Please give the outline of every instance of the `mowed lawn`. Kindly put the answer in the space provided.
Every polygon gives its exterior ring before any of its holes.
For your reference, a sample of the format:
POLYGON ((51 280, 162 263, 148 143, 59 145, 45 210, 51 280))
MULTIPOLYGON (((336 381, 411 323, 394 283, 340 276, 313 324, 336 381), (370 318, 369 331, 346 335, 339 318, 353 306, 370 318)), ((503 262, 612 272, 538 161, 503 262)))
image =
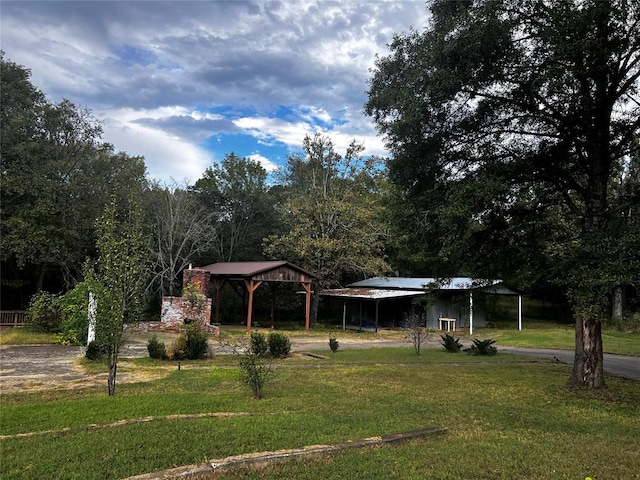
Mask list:
POLYGON ((44 478, 113 479, 239 454, 338 442, 435 426, 447 426, 447 433, 400 444, 337 453, 322 458, 300 459, 256 470, 244 470, 210 478, 314 478, 479 479, 640 479, 640 383, 607 376, 609 388, 598 392, 564 389, 571 366, 504 354, 484 358, 427 349, 417 358, 411 348, 379 348, 326 353, 327 359, 313 359, 297 356, 278 362, 278 374, 266 387, 265 398, 256 402, 239 382, 234 357, 222 356, 203 362, 183 362, 179 372, 175 364, 138 359, 130 369, 165 369, 167 377, 151 382, 119 385, 116 397, 106 398, 105 389, 64 390, 2 395, 0 412, 2 457, 0 475, 2 479, 44 478), (166 415, 228 413, 237 414, 221 417, 170 419, 166 415), (93 426, 126 419, 141 421, 115 426, 93 426), (35 431, 33 437, 16 436, 35 431))

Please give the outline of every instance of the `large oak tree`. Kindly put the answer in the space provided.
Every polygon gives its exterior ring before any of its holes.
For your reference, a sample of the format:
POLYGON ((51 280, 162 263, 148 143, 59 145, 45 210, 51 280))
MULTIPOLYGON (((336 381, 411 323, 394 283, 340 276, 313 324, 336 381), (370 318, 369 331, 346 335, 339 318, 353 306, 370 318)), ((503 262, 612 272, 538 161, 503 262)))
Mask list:
MULTIPOLYGON (((617 284, 638 282, 637 226, 621 220, 620 206, 611 196, 614 174, 629 172, 630 159, 637 155, 640 120, 640 3, 629 0, 582 0, 556 2, 544 0, 491 0, 483 1, 430 1, 431 20, 426 30, 396 36, 390 46, 391 54, 378 59, 371 80, 366 111, 371 114, 393 153, 389 173, 413 205, 427 231, 440 225, 436 243, 441 252, 449 252, 507 245, 510 238, 522 238, 526 250, 533 237, 563 268, 548 273, 564 284, 574 304, 576 317, 575 365, 568 386, 604 387, 601 329, 608 295, 617 284)), ((491 259, 504 263, 495 253, 491 259)))

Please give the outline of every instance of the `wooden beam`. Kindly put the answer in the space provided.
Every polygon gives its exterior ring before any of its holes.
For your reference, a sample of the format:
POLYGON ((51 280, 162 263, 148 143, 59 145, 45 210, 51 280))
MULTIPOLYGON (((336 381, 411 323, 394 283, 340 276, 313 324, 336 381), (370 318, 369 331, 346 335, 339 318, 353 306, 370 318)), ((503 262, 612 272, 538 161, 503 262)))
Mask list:
POLYGON ((249 293, 248 305, 247 320, 247 332, 250 332, 251 326, 252 315, 253 299, 253 293, 262 283, 262 281, 246 280, 244 280, 246 286, 249 293))
POLYGON ((306 293, 305 318, 305 329, 309 331, 310 325, 311 302, 311 283, 301 283, 306 293))

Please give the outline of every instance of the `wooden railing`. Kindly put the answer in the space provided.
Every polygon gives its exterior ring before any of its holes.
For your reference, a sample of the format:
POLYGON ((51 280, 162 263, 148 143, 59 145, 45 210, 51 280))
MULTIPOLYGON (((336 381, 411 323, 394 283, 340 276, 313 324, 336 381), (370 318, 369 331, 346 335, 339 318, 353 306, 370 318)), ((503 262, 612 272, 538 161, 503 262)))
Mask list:
POLYGON ((23 325, 26 319, 27 315, 27 311, 15 310, 2 310, 0 313, 0 326, 19 326, 23 325))

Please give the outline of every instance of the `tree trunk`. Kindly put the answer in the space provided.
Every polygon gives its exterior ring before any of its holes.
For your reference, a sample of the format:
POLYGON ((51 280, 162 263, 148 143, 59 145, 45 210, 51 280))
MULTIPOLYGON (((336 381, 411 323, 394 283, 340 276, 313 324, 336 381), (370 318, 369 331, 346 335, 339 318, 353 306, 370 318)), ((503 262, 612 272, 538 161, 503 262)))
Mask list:
POLYGON ((567 388, 584 387, 592 389, 606 388, 606 384, 604 379, 603 360, 603 354, 601 330, 601 322, 593 317, 586 319, 577 319, 575 327, 575 356, 572 374, 566 384, 567 388))
POLYGON ((108 396, 115 396, 116 382, 117 367, 118 355, 118 351, 116 350, 113 358, 109 365, 108 386, 108 396))

